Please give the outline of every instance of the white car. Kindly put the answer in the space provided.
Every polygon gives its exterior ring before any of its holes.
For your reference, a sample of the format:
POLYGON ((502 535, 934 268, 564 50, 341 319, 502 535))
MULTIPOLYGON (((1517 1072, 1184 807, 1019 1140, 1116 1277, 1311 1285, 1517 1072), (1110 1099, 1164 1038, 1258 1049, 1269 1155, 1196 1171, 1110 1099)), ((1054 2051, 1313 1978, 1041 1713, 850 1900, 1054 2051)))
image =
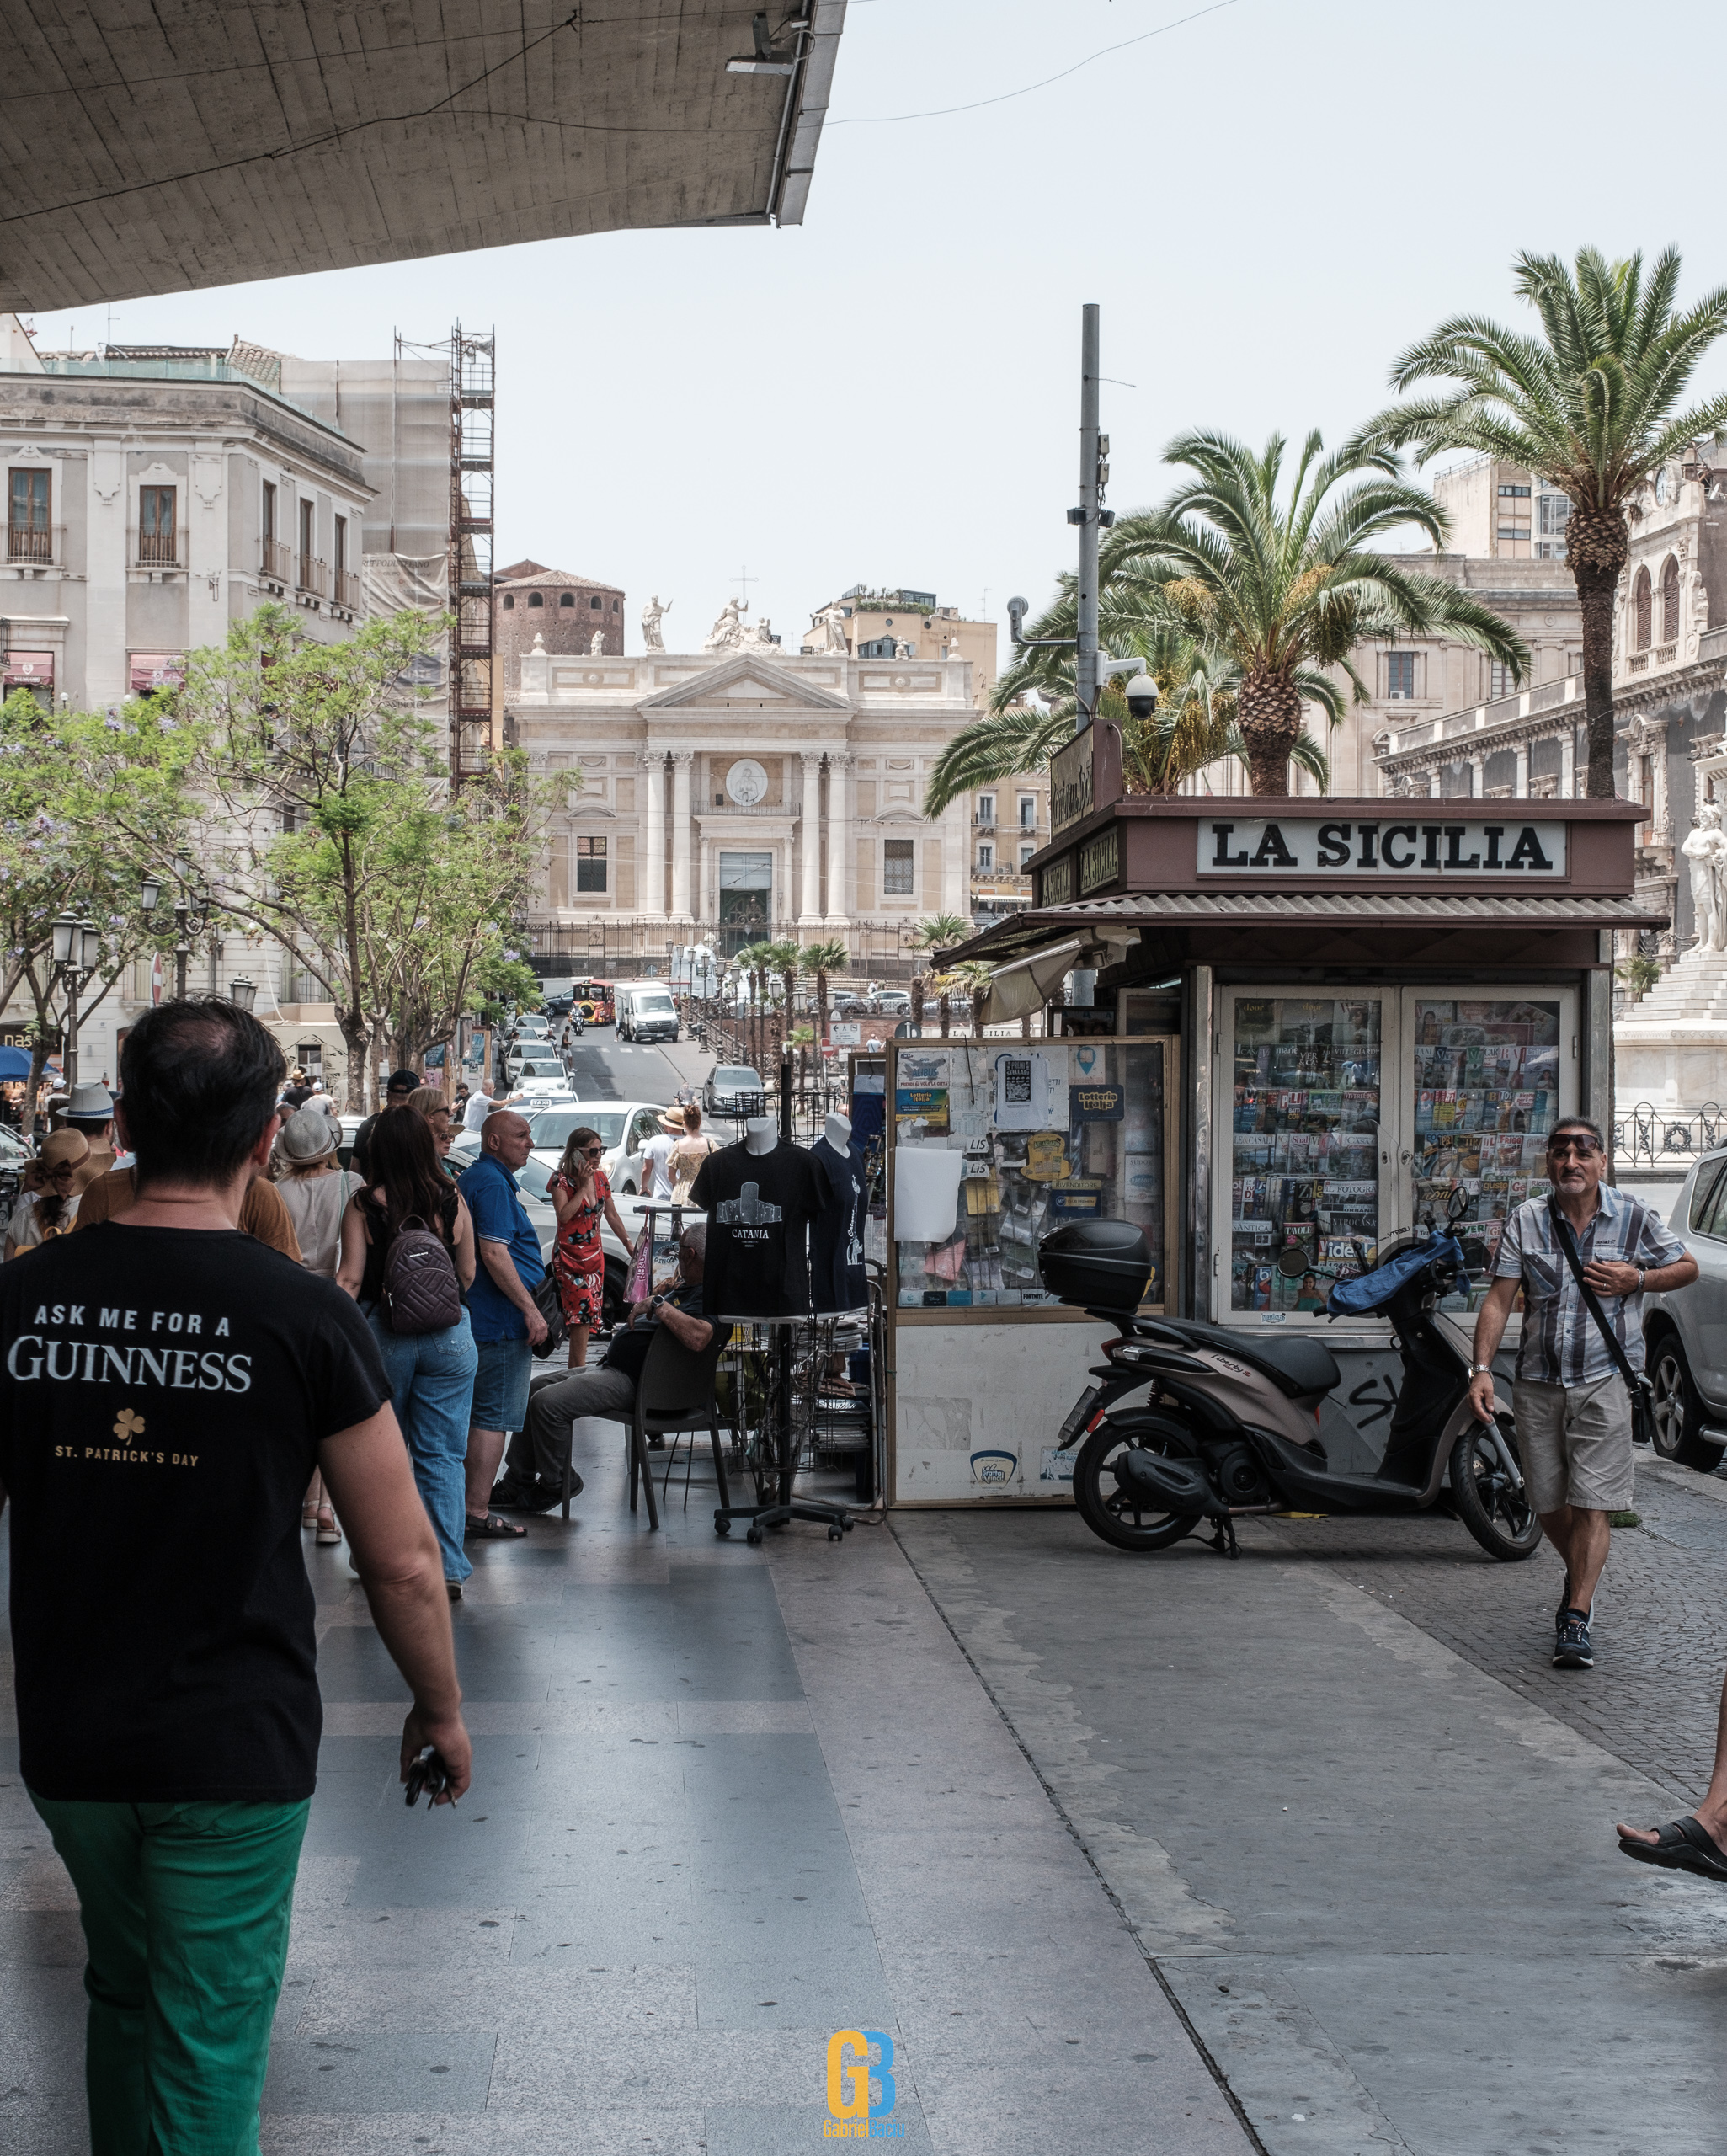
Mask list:
MULTIPOLYGON (((662 1105, 636 1102, 564 1100, 541 1105, 525 1100, 518 1110, 529 1120, 535 1150, 551 1153, 554 1166, 572 1131, 584 1125, 598 1130, 605 1150, 600 1164, 617 1196, 639 1192, 643 1177, 642 1147, 661 1130, 662 1105)), ((451 1166, 471 1160, 480 1148, 478 1131, 461 1133, 451 1148, 451 1166)))

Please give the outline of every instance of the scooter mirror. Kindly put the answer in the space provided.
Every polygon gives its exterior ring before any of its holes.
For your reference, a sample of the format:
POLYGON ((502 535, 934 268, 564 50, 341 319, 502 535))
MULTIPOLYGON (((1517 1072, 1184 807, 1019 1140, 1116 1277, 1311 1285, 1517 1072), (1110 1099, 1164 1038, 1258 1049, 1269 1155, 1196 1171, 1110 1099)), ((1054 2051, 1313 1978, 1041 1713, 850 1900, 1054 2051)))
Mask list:
POLYGON ((1490 1262, 1489 1249, 1484 1242, 1472 1239, 1462 1244, 1466 1270, 1471 1273, 1485 1273, 1490 1262))
POLYGON ((1286 1278, 1298 1278, 1314 1269, 1314 1262, 1309 1254, 1298 1246, 1290 1245, 1284 1247, 1279 1253, 1276 1261, 1277 1269, 1286 1278))
POLYGON ((1449 1223, 1455 1224, 1464 1217, 1473 1203, 1473 1198, 1468 1192, 1459 1185, 1452 1191, 1447 1203, 1447 1216, 1449 1223))

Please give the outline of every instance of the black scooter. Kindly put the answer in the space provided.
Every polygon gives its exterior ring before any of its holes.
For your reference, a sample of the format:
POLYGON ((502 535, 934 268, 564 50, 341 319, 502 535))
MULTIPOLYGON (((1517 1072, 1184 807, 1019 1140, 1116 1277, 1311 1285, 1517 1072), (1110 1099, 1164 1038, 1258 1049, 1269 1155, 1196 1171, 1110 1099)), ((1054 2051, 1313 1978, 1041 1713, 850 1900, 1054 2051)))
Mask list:
MULTIPOLYGON (((1209 1523, 1213 1548, 1236 1556, 1235 1518, 1283 1513, 1408 1514, 1447 1508, 1492 1557, 1508 1562, 1528 1557, 1538 1547, 1542 1529, 1524 1486, 1511 1415, 1500 1410, 1492 1428, 1480 1422, 1468 1400, 1468 1361, 1435 1319, 1438 1301, 1470 1272, 1485 1270, 1486 1249, 1462 1244, 1452 1231, 1469 1199, 1455 1193, 1446 1226, 1395 1250, 1377 1266, 1334 1284, 1327 1302, 1331 1315, 1389 1317, 1405 1369, 1383 1458, 1372 1476, 1333 1471, 1318 1433, 1319 1405, 1342 1380, 1330 1348, 1309 1336, 1277 1337, 1133 1313, 1149 1275, 1149 1254, 1140 1230, 1117 1220, 1075 1223, 1042 1239, 1038 1263, 1047 1288, 1119 1330, 1059 1434, 1063 1447, 1079 1442, 1072 1481, 1076 1506, 1093 1532, 1117 1548, 1141 1553, 1166 1549, 1209 1523), (1150 1400, 1128 1406, 1127 1396, 1149 1385, 1150 1400)), ((1286 1278, 1318 1272, 1307 1251, 1290 1249, 1278 1261, 1286 1278)))

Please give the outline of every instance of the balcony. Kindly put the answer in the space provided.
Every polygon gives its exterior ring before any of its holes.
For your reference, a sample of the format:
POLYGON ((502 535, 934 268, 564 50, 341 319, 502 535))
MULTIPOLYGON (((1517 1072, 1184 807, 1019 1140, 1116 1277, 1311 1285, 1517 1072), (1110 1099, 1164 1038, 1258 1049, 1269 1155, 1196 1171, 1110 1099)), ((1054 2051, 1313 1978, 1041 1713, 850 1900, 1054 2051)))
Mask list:
POLYGON ((63 565, 65 528, 8 524, 7 530, 6 563, 21 570, 63 565))
POLYGON ((270 536, 265 536, 261 542, 260 574, 285 587, 293 579, 293 550, 285 542, 270 536))
POLYGON ((361 605, 361 580, 357 573, 338 570, 334 579, 334 604, 357 615, 361 605))
POLYGON ((328 598, 329 590, 328 564, 321 558, 302 553, 299 558, 296 577, 296 588, 301 593, 320 599, 328 598))
POLYGON ((981 831, 994 831, 997 827, 997 818, 994 811, 975 813, 973 819, 973 828, 981 831))
POLYGON ((187 553, 185 532, 183 529, 172 531, 136 531, 132 559, 136 567, 156 570, 177 569, 184 567, 187 553))

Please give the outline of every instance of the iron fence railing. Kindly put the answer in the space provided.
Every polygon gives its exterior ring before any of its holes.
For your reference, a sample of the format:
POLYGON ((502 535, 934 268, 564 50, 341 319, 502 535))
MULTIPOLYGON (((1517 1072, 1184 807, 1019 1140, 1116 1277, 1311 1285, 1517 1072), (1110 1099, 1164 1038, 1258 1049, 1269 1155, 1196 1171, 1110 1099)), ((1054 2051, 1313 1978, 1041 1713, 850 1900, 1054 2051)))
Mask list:
POLYGON ((1711 1101, 1696 1110, 1671 1113, 1643 1102, 1615 1114, 1613 1123, 1613 1150, 1618 1166, 1676 1166, 1721 1145, 1727 1138, 1727 1109, 1711 1101))

